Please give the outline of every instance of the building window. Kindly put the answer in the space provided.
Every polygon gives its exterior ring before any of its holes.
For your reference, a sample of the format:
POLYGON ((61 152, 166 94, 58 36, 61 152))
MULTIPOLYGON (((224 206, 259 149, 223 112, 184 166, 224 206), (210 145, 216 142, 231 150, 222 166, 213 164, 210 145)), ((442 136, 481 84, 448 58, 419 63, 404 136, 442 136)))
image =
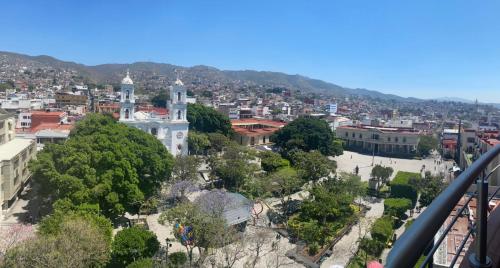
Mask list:
POLYGON ((397 141, 399 140, 397 136, 395 139, 395 142, 399 142, 397 141))
POLYGON ((403 137, 403 143, 406 143, 406 137, 403 137))
POLYGON ((154 136, 157 136, 157 129, 156 128, 152 128, 151 130, 151 134, 154 136))
POLYGON ((126 109, 125 112, 125 119, 129 119, 129 109, 126 109))
POLYGON ((359 138, 362 139, 362 134, 359 134, 359 138))
POLYGON ((255 143, 255 139, 256 138, 252 137, 251 136, 250 145, 254 145, 255 143))
POLYGON ((345 136, 348 137, 348 132, 347 133, 346 131, 345 136))
POLYGON ((266 136, 263 136, 263 143, 266 143, 266 136))
POLYGON ((355 133, 352 133, 352 137, 355 138, 355 133))
POLYGON ((178 92, 177 95, 178 102, 181 102, 181 92, 178 92))
POLYGON ((389 137, 387 139, 389 143, 391 141, 391 137, 389 137))
POLYGON ((182 112, 179 110, 177 114, 178 114, 177 119, 180 120, 182 119, 182 112))

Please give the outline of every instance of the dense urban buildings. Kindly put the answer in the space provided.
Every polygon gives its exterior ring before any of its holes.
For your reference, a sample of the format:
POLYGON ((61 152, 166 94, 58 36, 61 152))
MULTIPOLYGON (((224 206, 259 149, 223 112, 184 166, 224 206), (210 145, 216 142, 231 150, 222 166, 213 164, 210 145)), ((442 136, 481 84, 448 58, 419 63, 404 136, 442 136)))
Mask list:
POLYGON ((0 109, 0 200, 1 204, 0 215, 0 219, 2 219, 3 212, 10 208, 10 207, 24 187, 25 183, 29 180, 31 174, 28 168, 28 162, 36 156, 36 144, 34 140, 18 138, 16 137, 15 124, 15 116, 0 109))

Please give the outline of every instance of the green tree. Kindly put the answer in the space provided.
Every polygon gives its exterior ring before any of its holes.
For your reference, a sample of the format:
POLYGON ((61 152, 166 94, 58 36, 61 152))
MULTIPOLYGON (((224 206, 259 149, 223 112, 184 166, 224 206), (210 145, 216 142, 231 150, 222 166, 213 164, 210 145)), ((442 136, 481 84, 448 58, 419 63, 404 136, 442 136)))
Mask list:
POLYGON ((47 234, 41 233, 34 239, 24 241, 19 245, 9 250, 0 263, 0 267, 50 267, 73 268, 96 267, 104 267, 108 262, 110 258, 110 247, 105 236, 100 229, 91 222, 84 218, 73 218, 69 219, 65 219, 60 225, 58 232, 54 234, 47 234))
POLYGON ((154 96, 151 100, 151 104, 152 103, 154 107, 166 107, 167 103, 167 102, 170 98, 169 93, 168 95, 166 91, 161 91, 158 95, 154 96))
POLYGON ((211 215, 201 209, 198 204, 186 202, 168 210, 160 215, 159 222, 164 225, 167 222, 174 225, 173 232, 177 239, 183 244, 186 249, 189 261, 189 267, 193 267, 194 263, 194 257, 193 252, 196 247, 199 251, 200 255, 198 263, 202 264, 207 254, 209 249, 218 246, 219 238, 228 234, 230 230, 226 224, 224 219, 215 215, 211 215), (184 240, 182 236, 175 227, 176 224, 190 228, 190 233, 186 235, 191 238, 188 243, 184 240))
POLYGON ((285 223, 288 219, 288 215, 287 212, 289 208, 289 204, 291 200, 291 194, 299 190, 303 183, 298 176, 297 172, 293 168, 289 167, 286 167, 269 174, 265 180, 263 184, 267 191, 276 194, 280 199, 282 213, 285 223))
POLYGON ((375 181, 376 183, 376 188, 377 192, 379 192, 382 185, 387 184, 388 180, 393 173, 393 169, 390 167, 385 167, 380 165, 376 165, 372 168, 371 175, 371 179, 375 181))
POLYGON ((423 135, 421 136, 420 137, 419 142, 417 146, 417 153, 422 156, 428 156, 431 152, 433 150, 437 150, 438 146, 438 140, 432 135, 423 135))
POLYGON ((169 266, 170 267, 184 267, 184 266, 187 261, 187 257, 185 253, 183 252, 176 252, 169 254, 168 258, 169 266))
POLYGON ((210 144, 210 148, 211 150, 216 152, 220 152, 231 143, 231 140, 226 136, 220 133, 209 133, 207 134, 210 144))
POLYGON ((206 152, 206 150, 210 148, 211 144, 209 139, 208 137, 205 133, 201 133, 196 131, 190 131, 188 135, 188 143, 190 155, 191 154, 197 155, 206 152))
POLYGON ((278 170, 279 169, 287 167, 290 165, 289 161, 283 158, 277 153, 275 153, 271 151, 263 151, 259 153, 259 157, 261 160, 261 165, 263 170, 267 172, 273 172, 278 170))
POLYGON ((197 157, 193 156, 184 156, 180 155, 175 158, 174 166, 172 172, 173 179, 176 181, 196 181, 198 177, 198 169, 201 163, 197 157))
POLYGON ((149 258, 141 258, 127 265, 126 268, 150 268, 154 267, 154 264, 153 259, 149 258))
POLYGON ((127 212, 137 213, 142 202, 157 193, 161 183, 169 178, 173 164, 173 158, 163 145, 155 137, 140 130, 115 122, 111 117, 95 114, 88 114, 86 118, 78 122, 65 143, 61 144, 49 144, 45 148, 30 165, 34 181, 41 185, 40 195, 51 202, 66 198, 76 205, 87 203, 98 205, 104 215, 113 219, 127 212))
POLYGON ((231 191, 238 191, 245 181, 250 180, 252 175, 257 171, 257 165, 251 162, 255 160, 254 152, 248 148, 234 144, 230 144, 225 150, 221 158, 216 160, 215 167, 215 173, 224 183, 225 188, 231 191))
POLYGON ((291 152, 291 161, 294 167, 297 168, 300 176, 304 181, 311 181, 316 182, 320 179, 330 176, 330 174, 335 172, 336 166, 336 162, 323 155, 318 151, 313 150, 308 152, 300 151, 301 150, 291 152))
POLYGON ((210 107, 199 104, 188 104, 187 111, 187 119, 190 123, 190 130, 195 130, 201 132, 206 132, 210 133, 217 132, 227 135, 231 133, 231 124, 229 118, 221 113, 210 107))
POLYGON ((98 205, 82 204, 76 206, 66 199, 55 201, 54 206, 54 210, 52 214, 43 218, 39 225, 38 230, 41 235, 60 235, 66 223, 70 221, 84 221, 92 227, 99 231, 106 242, 111 245, 113 227, 110 220, 100 214, 98 205))
POLYGON ((343 152, 341 143, 335 141, 335 136, 325 120, 309 118, 298 118, 275 133, 271 136, 271 140, 281 149, 285 156, 291 151, 296 150, 310 151, 315 149, 325 155, 339 155, 343 152))
POLYGON ((432 176, 430 172, 426 172, 425 177, 420 180, 419 187, 420 194, 419 201, 420 206, 424 207, 429 206, 432 202, 442 191, 446 186, 443 180, 443 177, 439 176, 432 176))
POLYGON ((113 241, 112 248, 114 261, 120 265, 125 266, 141 258, 151 258, 159 249, 160 244, 156 236, 153 232, 147 230, 140 227, 132 227, 121 230, 117 233, 113 241))

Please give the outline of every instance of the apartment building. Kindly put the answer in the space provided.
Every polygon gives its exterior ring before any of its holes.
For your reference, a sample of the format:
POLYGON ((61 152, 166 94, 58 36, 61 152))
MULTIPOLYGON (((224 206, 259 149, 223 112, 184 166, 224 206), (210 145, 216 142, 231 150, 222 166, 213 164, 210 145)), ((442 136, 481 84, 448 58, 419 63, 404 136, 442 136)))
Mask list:
POLYGON ((36 145, 35 140, 18 138, 15 137, 15 115, 8 114, 3 110, 0 109, 0 202, 1 206, 0 213, 0 218, 2 218, 5 210, 11 207, 17 196, 20 193, 30 177, 30 173, 28 169, 28 162, 36 156, 36 145))
POLYGON ((370 154, 383 155, 406 156, 410 156, 415 155, 421 132, 411 128, 392 128, 361 125, 357 126, 340 126, 336 128, 336 136, 343 139, 347 148, 351 150, 370 154))

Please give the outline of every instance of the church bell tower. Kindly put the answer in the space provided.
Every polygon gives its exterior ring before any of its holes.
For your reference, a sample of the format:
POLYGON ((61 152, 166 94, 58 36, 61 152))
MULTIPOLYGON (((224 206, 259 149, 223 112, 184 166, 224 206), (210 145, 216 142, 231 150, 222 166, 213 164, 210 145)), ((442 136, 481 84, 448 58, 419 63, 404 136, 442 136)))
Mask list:
POLYGON ((126 77, 122 79, 121 86, 120 111, 120 117, 119 121, 134 121, 134 113, 135 111, 134 104, 135 106, 134 87, 133 82, 129 75, 129 71, 127 69, 127 73, 126 77))

